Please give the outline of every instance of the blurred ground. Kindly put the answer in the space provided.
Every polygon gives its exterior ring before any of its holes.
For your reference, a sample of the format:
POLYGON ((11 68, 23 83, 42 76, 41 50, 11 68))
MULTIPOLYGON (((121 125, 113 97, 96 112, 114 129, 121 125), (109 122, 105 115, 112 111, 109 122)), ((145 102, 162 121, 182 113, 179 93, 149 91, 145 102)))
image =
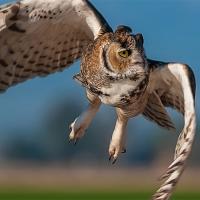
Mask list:
MULTIPOLYGON (((159 169, 155 166, 144 168, 120 168, 116 165, 112 165, 106 168, 79 168, 81 167, 66 168, 66 166, 39 166, 31 164, 25 168, 23 164, 17 165, 1 166, 0 171, 0 199, 22 199, 20 200, 29 199, 46 199, 50 200, 69 199, 100 199, 104 200, 109 199, 119 199, 123 200, 136 199, 138 200, 149 199, 160 183, 158 180, 159 176, 164 172, 164 167, 159 169)), ((182 200, 186 199, 193 200, 200 200, 200 195, 199 187, 200 183, 200 170, 192 168, 186 170, 172 200, 182 200)))
MULTIPOLYGON (((150 199, 151 194, 149 191, 127 192, 120 191, 110 192, 103 192, 105 191, 97 192, 92 191, 90 192, 65 192, 59 193, 50 191, 38 192, 35 193, 31 192, 22 192, 18 191, 18 192, 9 193, 3 192, 5 193, 0 193, 0 198, 6 200, 44 200, 42 199, 49 200, 79 200, 143 200, 150 199)), ((186 199, 195 200, 199 200, 200 196, 200 194, 198 193, 185 192, 181 193, 179 192, 172 197, 172 200, 188 200, 186 199)))
MULTIPOLYGON (((40 189, 49 189, 65 191, 76 191, 77 188, 79 191, 96 190, 116 190, 121 189, 131 191, 135 191, 144 189, 148 188, 153 190, 160 183, 159 178, 167 167, 159 168, 155 166, 143 168, 142 167, 134 168, 123 168, 116 166, 112 165, 106 168, 101 168, 93 167, 95 168, 83 167, 82 169, 78 167, 69 168, 58 166, 35 166, 31 164, 28 168, 28 166, 21 165, 10 167, 12 166, 5 166, 0 168, 0 188, 8 188, 10 187, 15 188, 40 189)), ((189 191, 187 190, 199 191, 200 181, 200 173, 199 169, 192 168, 188 168, 181 179, 180 183, 178 187, 180 190, 189 191)))

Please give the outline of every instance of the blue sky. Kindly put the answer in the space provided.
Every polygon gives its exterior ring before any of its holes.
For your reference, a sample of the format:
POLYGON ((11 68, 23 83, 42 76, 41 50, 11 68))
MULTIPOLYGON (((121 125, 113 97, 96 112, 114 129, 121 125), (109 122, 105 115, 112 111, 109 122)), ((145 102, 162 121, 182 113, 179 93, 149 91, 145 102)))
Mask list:
MULTIPOLYGON (((114 29, 121 24, 128 25, 133 29, 135 33, 141 32, 144 37, 146 53, 149 58, 167 61, 175 61, 189 64, 193 69, 196 76, 197 86, 200 82, 199 77, 200 73, 199 69, 200 49, 200 28, 199 24, 200 14, 200 1, 196 0, 94 0, 91 1, 107 20, 114 29)), ((67 103, 77 100, 82 108, 87 104, 84 95, 84 91, 72 78, 73 74, 79 71, 79 62, 63 73, 57 73, 45 78, 37 78, 11 88, 5 93, 0 95, 0 130, 1 134, 0 138, 9 136, 11 130, 18 129, 27 130, 28 134, 43 128, 43 123, 49 110, 57 104, 60 99, 64 99, 67 103)), ((199 108, 199 87, 197 87, 197 108, 199 108)), ((107 108, 101 108, 104 110, 101 113, 107 112, 107 108)), ((0 3, 9 2, 0 0, 0 3)))

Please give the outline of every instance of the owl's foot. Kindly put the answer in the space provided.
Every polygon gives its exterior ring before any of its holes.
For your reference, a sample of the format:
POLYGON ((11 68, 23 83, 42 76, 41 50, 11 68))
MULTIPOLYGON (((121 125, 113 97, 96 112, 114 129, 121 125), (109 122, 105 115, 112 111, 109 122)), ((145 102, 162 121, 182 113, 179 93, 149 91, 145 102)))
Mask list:
POLYGON ((89 126, 92 121, 92 120, 97 112, 100 106, 101 102, 94 99, 94 101, 89 103, 89 104, 86 110, 77 118, 74 121, 70 126, 70 131, 71 131, 69 135, 69 141, 74 141, 74 144, 76 144, 78 140, 84 136, 85 132, 89 126))
POLYGON ((109 151, 109 162, 110 160, 113 165, 117 160, 117 159, 121 153, 126 153, 126 150, 123 146, 123 145, 122 141, 114 141, 112 140, 110 144, 109 151))
POLYGON ((71 122, 71 125, 69 127, 70 131, 71 131, 69 135, 69 139, 70 143, 72 141, 74 141, 74 145, 75 144, 77 143, 79 139, 83 137, 87 128, 88 128, 89 124, 84 122, 84 120, 79 119, 81 118, 76 118, 72 124, 71 122))
POLYGON ((119 115, 119 111, 118 114, 118 118, 116 122, 115 128, 113 133, 109 148, 109 160, 114 164, 121 153, 125 153, 126 152, 125 145, 125 138, 126 132, 127 118, 124 117, 120 115, 120 118, 119 115))

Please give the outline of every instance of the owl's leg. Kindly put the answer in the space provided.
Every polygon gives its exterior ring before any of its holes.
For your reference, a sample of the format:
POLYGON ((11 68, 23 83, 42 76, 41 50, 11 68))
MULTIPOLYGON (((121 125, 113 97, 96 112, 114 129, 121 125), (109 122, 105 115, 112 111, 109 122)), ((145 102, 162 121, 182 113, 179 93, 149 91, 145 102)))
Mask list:
POLYGON ((71 141, 73 140, 76 145, 77 140, 84 136, 86 130, 89 126, 91 122, 98 110, 101 104, 101 103, 100 99, 96 96, 87 91, 86 90, 87 97, 89 101, 89 104, 87 108, 80 116, 76 118, 72 124, 70 125, 70 129, 71 131, 69 135, 69 141, 71 141))
POLYGON ((117 119, 116 123, 112 137, 109 148, 109 153, 110 157, 109 160, 111 160, 113 164, 115 163, 120 153, 125 153, 126 149, 125 149, 126 125, 127 127, 128 118, 123 114, 123 110, 122 110, 118 108, 116 109, 117 113, 117 119))

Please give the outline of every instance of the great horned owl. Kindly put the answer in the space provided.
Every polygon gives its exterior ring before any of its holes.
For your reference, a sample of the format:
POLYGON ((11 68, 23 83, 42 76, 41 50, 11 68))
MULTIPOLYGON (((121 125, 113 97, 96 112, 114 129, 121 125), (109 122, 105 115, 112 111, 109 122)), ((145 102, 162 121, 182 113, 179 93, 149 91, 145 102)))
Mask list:
POLYGON ((22 1, 3 6, 0 11, 0 90, 4 91, 11 86, 37 76, 44 76, 54 72, 61 71, 68 67, 76 60, 81 58, 81 68, 80 73, 74 76, 86 89, 87 97, 89 101, 88 108, 70 125, 71 131, 69 138, 75 142, 84 135, 86 128, 88 128, 94 116, 102 103, 110 105, 116 108, 117 116, 117 120, 110 144, 109 151, 110 159, 114 163, 121 152, 125 152, 125 142, 126 126, 129 119, 130 118, 141 114, 164 128, 171 129, 175 128, 165 109, 166 105, 174 108, 184 115, 185 124, 177 143, 174 160, 163 177, 165 182, 156 193, 153 198, 155 200, 168 200, 184 168, 185 163, 190 153, 195 133, 196 122, 194 105, 195 93, 195 79, 192 71, 188 65, 177 63, 167 63, 148 59, 144 51, 142 34, 133 34, 131 28, 124 26, 120 26, 113 32, 111 28, 103 17, 89 1, 85 0, 22 0, 22 1))

